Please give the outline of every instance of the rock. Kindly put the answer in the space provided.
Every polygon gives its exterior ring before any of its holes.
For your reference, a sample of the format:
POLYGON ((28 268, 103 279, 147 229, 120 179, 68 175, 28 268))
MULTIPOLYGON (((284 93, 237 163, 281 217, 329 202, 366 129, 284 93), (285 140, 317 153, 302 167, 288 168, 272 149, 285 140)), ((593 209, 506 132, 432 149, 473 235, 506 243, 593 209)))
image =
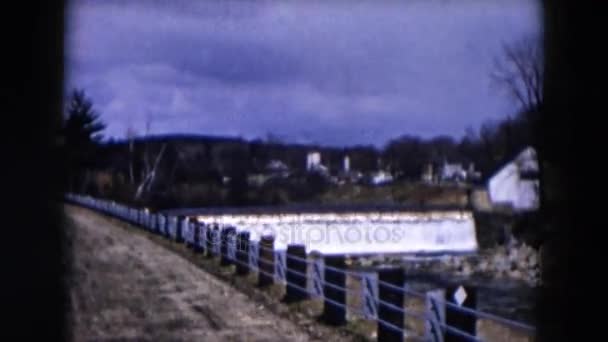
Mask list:
POLYGON ((475 257, 470 257, 466 259, 466 263, 470 265, 474 268, 476 266, 481 262, 481 258, 478 256, 473 256, 475 257))
POLYGON ((368 259, 360 259, 358 262, 358 264, 362 267, 368 267, 372 266, 372 260, 368 259))
POLYGON ((527 258, 534 253, 534 250, 529 246, 527 244, 523 244, 520 249, 520 253, 522 254, 522 257, 527 258))
POLYGON ((535 253, 534 253, 530 255, 528 259, 528 263, 529 263, 531 267, 535 267, 538 266, 538 255, 535 253))
POLYGON ((477 266, 478 270, 482 272, 486 272, 488 270, 489 266, 488 262, 486 260, 482 260, 477 266))
POLYGON ((505 256, 501 254, 494 254, 491 259, 493 264, 497 265, 502 263, 505 259, 505 256))
POLYGON ((511 249, 508 254, 509 261, 516 261, 518 257, 518 254, 519 250, 517 249, 511 249))
POLYGON ((518 268, 524 270, 528 269, 529 268, 529 264, 528 264, 527 260, 523 260, 518 263, 518 268))
POLYGON ((523 277, 523 275, 521 271, 517 270, 514 270, 510 272, 509 276, 512 278, 518 279, 522 279, 523 277))
POLYGON ((510 266, 509 262, 505 259, 504 258, 502 259, 497 259, 494 265, 496 271, 501 272, 506 271, 508 270, 510 266))
POLYGON ((536 271, 528 271, 528 278, 532 280, 536 280, 539 276, 538 272, 536 271))
POLYGON ((443 255, 439 257, 439 261, 443 263, 448 263, 450 261, 451 257, 452 256, 447 255, 443 255))

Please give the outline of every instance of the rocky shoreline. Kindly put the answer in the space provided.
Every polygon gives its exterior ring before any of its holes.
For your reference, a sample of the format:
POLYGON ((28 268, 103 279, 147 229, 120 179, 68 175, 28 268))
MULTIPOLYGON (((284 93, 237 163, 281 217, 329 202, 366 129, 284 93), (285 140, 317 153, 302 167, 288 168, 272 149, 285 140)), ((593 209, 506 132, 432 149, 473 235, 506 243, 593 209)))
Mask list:
POLYGON ((513 240, 509 245, 502 245, 484 249, 473 255, 462 255, 420 256, 399 256, 381 255, 353 258, 350 263, 353 268, 361 267, 365 268, 372 267, 395 266, 403 267, 407 271, 418 273, 438 274, 444 277, 464 278, 473 281, 497 281, 506 280, 512 282, 519 282, 531 287, 537 287, 541 285, 540 276, 540 252, 522 242, 513 240))

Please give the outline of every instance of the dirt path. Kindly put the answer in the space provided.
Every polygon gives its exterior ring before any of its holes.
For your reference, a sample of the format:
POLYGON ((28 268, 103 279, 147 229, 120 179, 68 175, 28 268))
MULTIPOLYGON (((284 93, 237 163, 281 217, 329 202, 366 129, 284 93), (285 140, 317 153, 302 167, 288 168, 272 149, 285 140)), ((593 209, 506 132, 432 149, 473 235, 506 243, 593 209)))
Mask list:
POLYGON ((72 328, 74 341, 288 341, 307 341, 311 340, 305 331, 293 323, 270 312, 250 300, 243 294, 206 273, 181 257, 165 249, 144 237, 116 226, 108 219, 84 209, 66 206, 66 213, 69 219, 67 230, 73 251, 73 268, 70 291, 72 310, 72 328))

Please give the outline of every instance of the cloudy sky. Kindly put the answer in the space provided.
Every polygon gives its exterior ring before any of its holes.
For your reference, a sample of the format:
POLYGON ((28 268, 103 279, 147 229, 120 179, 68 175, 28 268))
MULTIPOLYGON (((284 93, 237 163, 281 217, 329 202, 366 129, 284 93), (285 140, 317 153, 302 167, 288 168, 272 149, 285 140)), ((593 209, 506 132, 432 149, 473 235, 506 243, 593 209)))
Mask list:
POLYGON ((271 132, 293 142, 314 142, 328 145, 383 144, 389 139, 405 134, 414 134, 425 137, 443 134, 461 137, 467 126, 478 127, 485 119, 497 119, 514 112, 514 102, 493 86, 489 77, 494 57, 500 53, 501 45, 538 32, 542 27, 536 1, 519 0, 297 1, 216 1, 179 0, 121 1, 75 0, 68 9, 66 91, 78 86, 86 91, 108 126, 106 135, 123 138, 129 126, 143 136, 148 121, 150 134, 181 133, 239 136, 246 138, 264 137, 271 132))

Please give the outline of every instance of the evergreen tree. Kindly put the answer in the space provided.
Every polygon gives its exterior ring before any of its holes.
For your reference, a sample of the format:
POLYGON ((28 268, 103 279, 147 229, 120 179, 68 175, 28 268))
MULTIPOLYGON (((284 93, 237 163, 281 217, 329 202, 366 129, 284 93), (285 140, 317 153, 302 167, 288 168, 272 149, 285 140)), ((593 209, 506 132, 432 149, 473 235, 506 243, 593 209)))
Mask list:
POLYGON ((84 191, 87 181, 88 170, 95 166, 95 153, 97 148, 103 137, 100 133, 107 127, 100 119, 100 115, 93 109, 93 105, 91 100, 87 98, 84 91, 78 89, 73 91, 69 99, 67 106, 61 133, 63 138, 68 170, 67 179, 70 191, 84 191))

